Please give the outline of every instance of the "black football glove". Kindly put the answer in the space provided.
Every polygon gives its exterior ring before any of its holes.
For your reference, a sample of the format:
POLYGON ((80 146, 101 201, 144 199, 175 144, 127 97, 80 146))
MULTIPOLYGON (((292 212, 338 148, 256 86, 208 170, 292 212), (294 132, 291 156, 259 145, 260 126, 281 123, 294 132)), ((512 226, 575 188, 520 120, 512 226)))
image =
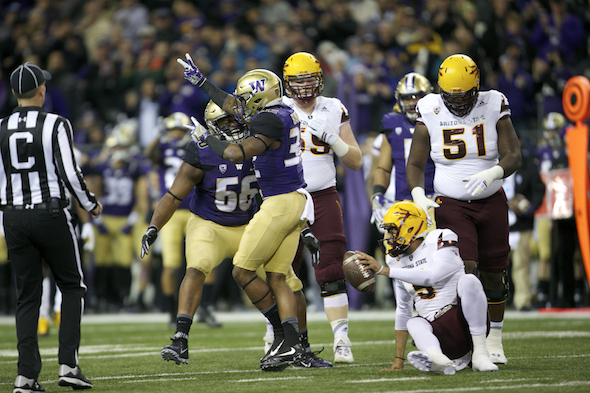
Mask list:
POLYGON ((149 254, 150 246, 153 244, 157 237, 158 232, 158 228, 154 225, 150 225, 147 230, 145 234, 143 235, 142 239, 141 258, 145 257, 144 256, 149 254))
POLYGON ((320 260, 320 245, 318 240, 313 234, 310 228, 306 227, 301 231, 300 235, 304 245, 307 247, 311 254, 312 259, 312 263, 319 264, 320 260))

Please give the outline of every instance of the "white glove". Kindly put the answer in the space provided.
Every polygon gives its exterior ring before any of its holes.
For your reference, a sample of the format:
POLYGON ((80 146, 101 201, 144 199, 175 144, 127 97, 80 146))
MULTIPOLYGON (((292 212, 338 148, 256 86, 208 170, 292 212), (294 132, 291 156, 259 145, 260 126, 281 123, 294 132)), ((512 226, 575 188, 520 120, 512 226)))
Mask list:
POLYGON ((349 145, 341 139, 337 133, 331 132, 328 124, 325 115, 317 116, 309 121, 308 120, 307 127, 310 133, 326 143, 330 145, 335 154, 339 157, 341 157, 347 154, 349 150, 349 145))
POLYGON ((336 133, 329 131, 329 126, 327 122, 327 117, 323 116, 317 116, 307 122, 307 128, 311 134, 330 145, 332 145, 336 142, 339 137, 336 133))
POLYGON ((191 120, 193 124, 185 124, 185 126, 190 129, 191 138, 198 144, 205 141, 206 137, 210 134, 208 129, 200 124, 198 120, 195 117, 191 116, 191 120))
POLYGON ((393 203, 393 202, 388 199, 384 197, 382 193, 378 192, 371 197, 372 209, 371 223, 373 223, 377 226, 378 230, 388 209, 393 203))
POLYGON ((83 248, 84 250, 89 252, 93 252, 95 246, 95 242, 94 231, 92 223, 88 222, 88 223, 83 224, 81 230, 81 238, 84 242, 83 248))
POLYGON ((463 182, 467 182, 465 188, 469 194, 475 197, 479 195, 486 190, 488 186, 492 184, 493 181, 503 178, 504 174, 504 170, 501 166, 497 165, 489 169, 485 170, 463 179, 463 182))
POLYGON ((428 210, 431 207, 436 208, 440 206, 437 203, 430 199, 425 196, 425 190, 421 187, 414 187, 411 192, 412 198, 413 198, 413 202, 420 206, 425 212, 427 217, 427 226, 430 227, 433 223, 428 210))
POLYGON ((177 62, 185 68, 184 73, 184 78, 189 81, 194 85, 201 87, 206 80, 206 79, 198 68, 194 63, 189 53, 186 53, 186 62, 180 58, 177 59, 177 62))

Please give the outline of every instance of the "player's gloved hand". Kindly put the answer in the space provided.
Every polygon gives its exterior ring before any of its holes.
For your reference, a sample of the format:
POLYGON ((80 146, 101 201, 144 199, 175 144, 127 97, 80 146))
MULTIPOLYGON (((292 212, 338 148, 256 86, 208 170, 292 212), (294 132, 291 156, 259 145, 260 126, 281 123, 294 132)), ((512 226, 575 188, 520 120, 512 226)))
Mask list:
POLYGON ((142 239, 141 258, 145 257, 144 256, 149 254, 150 246, 153 244, 157 237, 158 232, 158 228, 154 225, 150 225, 147 230, 145 234, 143 235, 142 239))
POLYGON ((411 192, 412 198, 413 198, 413 202, 420 206, 426 213, 427 217, 427 226, 431 226, 433 222, 428 211, 430 207, 436 208, 440 206, 435 202, 429 198, 425 196, 425 190, 421 187, 414 187, 411 192))
POLYGON ((339 135, 333 132, 330 132, 326 117, 324 116, 317 116, 307 122, 307 128, 311 134, 330 145, 332 145, 339 139, 339 135))
POLYGON ((81 228, 81 232, 80 236, 81 238, 84 242, 83 248, 84 250, 89 252, 93 252, 95 245, 95 241, 94 230, 92 224, 90 222, 84 223, 81 228))
POLYGON ((313 234, 310 228, 306 227, 301 231, 300 235, 304 245, 307 247, 311 254, 312 259, 312 263, 316 265, 320 263, 320 245, 318 240, 313 234))
POLYGON ((372 214, 370 222, 375 224, 379 227, 383 219, 386 212, 386 208, 392 204, 393 202, 388 199, 384 197, 383 193, 379 192, 373 194, 371 198, 372 208, 372 214))
POLYGON ((465 186, 467 193, 473 196, 477 196, 486 190, 489 185, 495 180, 501 179, 504 175, 504 170, 501 166, 497 165, 484 171, 482 171, 477 173, 462 180, 467 183, 465 186))
POLYGON ((138 212, 136 211, 132 211, 128 216, 125 224, 120 230, 120 232, 127 235, 130 234, 133 228, 137 222, 140 216, 138 212))
POLYGON ((199 122, 195 117, 191 116, 191 120, 193 124, 185 124, 186 127, 190 129, 191 138, 197 143, 205 142, 206 137, 210 135, 210 133, 208 129, 199 123, 199 122))
POLYGON ((184 78, 191 82, 194 85, 201 87, 207 79, 206 79, 198 68, 194 63, 189 53, 186 53, 186 62, 180 58, 177 59, 177 62, 185 68, 184 73, 184 78))

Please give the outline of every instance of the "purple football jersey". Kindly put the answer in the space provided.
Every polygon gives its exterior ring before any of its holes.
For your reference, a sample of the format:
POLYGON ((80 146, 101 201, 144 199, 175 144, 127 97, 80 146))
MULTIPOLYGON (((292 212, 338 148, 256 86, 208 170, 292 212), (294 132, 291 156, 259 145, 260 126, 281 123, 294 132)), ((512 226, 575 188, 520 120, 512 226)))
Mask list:
POLYGON ((145 174, 145 168, 141 165, 145 162, 139 157, 135 157, 122 166, 117 168, 112 168, 108 160, 98 164, 93 168, 92 172, 99 174, 102 178, 103 186, 102 195, 99 199, 103 206, 103 214, 107 215, 122 216, 128 216, 131 212, 135 203, 135 193, 134 189, 136 180, 145 174))
POLYGON ((194 189, 194 194, 190 201, 190 211, 204 219, 212 221, 225 226, 238 226, 246 224, 254 213, 252 200, 258 192, 258 186, 251 160, 240 163, 233 163, 226 161, 218 156, 207 146, 200 148, 193 141, 187 146, 184 158, 185 162, 204 171, 204 176, 202 180, 194 189))
MULTIPOLYGON (((301 161, 301 137, 298 119, 292 108, 282 105, 277 105, 263 110, 259 113, 271 113, 277 116, 282 123, 283 129, 280 148, 273 150, 269 149, 261 153, 253 159, 254 167, 263 197, 289 193, 305 186, 301 161)), ((254 134, 260 133, 252 126, 251 132, 254 134)))
MULTIPOLYGON (((406 163, 409 155, 413 133, 415 126, 407 119, 405 115, 397 113, 389 113, 383 116, 382 123, 383 131, 387 139, 391 146, 392 154, 392 161, 395 168, 395 199, 398 201, 406 199, 412 199, 412 197, 406 181, 406 163)), ((425 190, 427 195, 432 195, 434 192, 433 186, 434 172, 434 163, 429 156, 425 169, 425 190)))
MULTIPOLYGON (((177 141, 161 140, 158 144, 158 148, 161 153, 159 162, 157 163, 158 167, 158 173, 161 196, 165 195, 168 190, 172 185, 178 171, 182 163, 185 151, 185 146, 180 146, 177 141)), ((194 190, 190 190, 192 191, 183 199, 178 208, 179 209, 189 209, 190 202, 194 194, 194 190)))

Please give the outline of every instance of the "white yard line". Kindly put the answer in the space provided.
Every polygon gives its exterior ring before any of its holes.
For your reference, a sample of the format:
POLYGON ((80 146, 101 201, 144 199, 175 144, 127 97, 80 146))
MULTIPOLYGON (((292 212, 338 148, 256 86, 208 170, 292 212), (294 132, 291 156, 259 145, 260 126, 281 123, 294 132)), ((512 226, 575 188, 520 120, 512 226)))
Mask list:
MULTIPOLYGON (((380 392, 383 393, 428 393, 451 392, 458 392, 463 391, 467 392, 472 391, 487 391, 504 390, 527 389, 549 388, 554 387, 558 388, 561 387, 584 386, 590 386, 590 381, 568 381, 559 383, 547 384, 537 383, 533 384, 508 385, 473 387, 455 387, 447 389, 442 389, 438 388, 434 389, 424 389, 401 391, 380 392)), ((506 382, 510 382, 510 380, 506 380, 506 382)))

